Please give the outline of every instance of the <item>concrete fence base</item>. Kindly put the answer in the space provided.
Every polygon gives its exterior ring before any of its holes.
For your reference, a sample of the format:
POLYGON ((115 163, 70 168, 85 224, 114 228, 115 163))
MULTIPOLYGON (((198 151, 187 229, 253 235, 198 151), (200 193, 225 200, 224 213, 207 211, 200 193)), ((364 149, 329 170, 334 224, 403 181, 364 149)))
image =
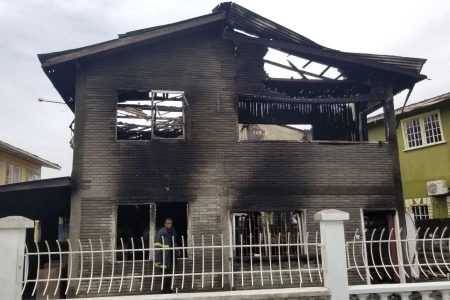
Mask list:
POLYGON ((128 296, 125 298, 120 296, 114 297, 90 298, 84 298, 82 299, 99 300, 147 300, 170 300, 175 299, 202 300, 206 299, 225 300, 258 300, 281 299, 306 299, 323 300, 327 299, 330 294, 328 289, 323 287, 306 287, 302 288, 267 289, 266 289, 214 292, 188 293, 172 294, 128 296))
POLYGON ((0 299, 17 300, 21 299, 23 268, 23 261, 25 246, 25 241, 26 229, 34 227, 34 222, 26 218, 18 216, 11 216, 0 219, 0 255, 1 259, 0 268, 0 299))

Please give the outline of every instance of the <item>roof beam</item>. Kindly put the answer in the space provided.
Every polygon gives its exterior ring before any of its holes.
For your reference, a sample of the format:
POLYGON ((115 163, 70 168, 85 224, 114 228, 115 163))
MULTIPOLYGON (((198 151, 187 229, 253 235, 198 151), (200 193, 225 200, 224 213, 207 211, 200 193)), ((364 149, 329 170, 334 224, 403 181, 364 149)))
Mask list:
POLYGON ((303 70, 298 69, 293 63, 288 60, 287 61, 293 70, 299 74, 302 78, 303 79, 308 79, 304 74, 302 71, 303 70))
POLYGON ((289 103, 302 104, 335 104, 358 103, 363 103, 379 101, 383 99, 380 95, 372 93, 368 93, 370 94, 356 96, 345 98, 328 99, 320 98, 303 98, 281 97, 276 97, 263 95, 247 94, 238 94, 240 100, 254 101, 277 102, 289 103))
POLYGON ((301 70, 297 68, 288 60, 288 63, 292 66, 288 66, 275 62, 265 59, 264 58, 264 62, 274 66, 278 67, 295 72, 301 73, 304 75, 306 75, 321 79, 328 80, 333 80, 333 79, 328 77, 322 76, 317 75, 317 74, 302 70, 301 70))
POLYGON ((324 74, 320 74, 320 75, 306 71, 298 69, 293 63, 288 60, 288 62, 293 69, 298 72, 301 73, 312 76, 318 78, 326 80, 332 80, 334 79, 325 76, 321 76, 324 74))
POLYGON ((352 65, 369 67, 385 71, 393 72, 421 79, 425 79, 427 77, 414 71, 380 63, 357 57, 351 54, 330 49, 321 49, 309 47, 290 42, 286 42, 259 38, 251 38, 241 34, 227 30, 223 30, 222 38, 232 40, 237 43, 247 43, 266 46, 283 51, 291 51, 297 55, 301 56, 306 55, 318 61, 325 61, 327 65, 331 61, 339 63, 337 64, 347 63, 352 65))
POLYGON ((322 76, 332 67, 330 66, 328 66, 318 75, 322 76))

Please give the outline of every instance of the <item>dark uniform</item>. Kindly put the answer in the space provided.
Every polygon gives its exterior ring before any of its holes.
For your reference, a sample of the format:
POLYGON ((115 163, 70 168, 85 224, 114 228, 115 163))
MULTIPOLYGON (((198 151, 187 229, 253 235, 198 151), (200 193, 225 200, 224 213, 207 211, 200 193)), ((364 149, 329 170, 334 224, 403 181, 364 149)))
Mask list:
MULTIPOLYGON (((155 266, 161 270, 161 275, 164 271, 164 275, 172 275, 173 271, 173 263, 175 252, 172 247, 176 247, 176 231, 173 229, 168 229, 164 227, 157 232, 154 242, 155 254, 155 260, 154 262, 155 266)), ((164 276, 163 292, 170 292, 171 290, 172 276, 164 276)))

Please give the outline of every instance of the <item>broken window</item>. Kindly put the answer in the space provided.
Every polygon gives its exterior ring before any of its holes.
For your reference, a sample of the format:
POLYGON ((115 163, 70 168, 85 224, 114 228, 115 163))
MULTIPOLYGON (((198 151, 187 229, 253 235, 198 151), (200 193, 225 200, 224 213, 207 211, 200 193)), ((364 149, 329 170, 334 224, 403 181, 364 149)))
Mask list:
MULTIPOLYGON (((288 251, 287 243, 293 244, 305 242, 306 236, 306 225, 304 211, 296 211, 294 212, 250 212, 236 213, 232 214, 233 230, 233 241, 235 246, 236 256, 240 256, 242 251, 242 256, 258 255, 269 256, 269 250, 271 255, 277 255, 281 251, 280 255, 286 255, 290 250, 290 254, 298 253, 296 247, 291 247, 288 251), (250 247, 238 247, 241 245, 256 245, 260 243, 266 246, 262 247, 253 247, 250 254, 250 247), (285 246, 278 247, 279 243, 285 246), (267 246, 272 244, 275 246, 269 247, 267 246)), ((302 252, 303 250, 300 246, 299 250, 302 252)))
POLYGON ((304 142, 312 140, 312 125, 284 125, 262 124, 239 124, 239 141, 304 141, 304 142))
MULTIPOLYGON (((346 141, 356 141, 360 140, 358 115, 356 107, 353 103, 311 103, 316 100, 312 100, 308 103, 309 100, 304 101, 292 99, 287 97, 277 98, 248 94, 240 94, 239 99, 239 115, 238 113, 239 132, 244 126, 244 129, 250 125, 254 127, 258 126, 263 130, 262 126, 272 125, 271 130, 273 132, 276 128, 285 130, 293 125, 299 128, 303 127, 309 131, 306 136, 306 140, 311 140, 311 136, 316 140, 326 140, 333 141, 337 140, 346 141)), ((298 138, 287 138, 279 140, 304 140, 297 137, 298 138)), ((265 137, 268 133, 264 132, 264 138, 259 138, 265 140, 269 140, 265 137)), ((270 80, 270 84, 279 85, 270 80)), ((245 134, 240 133, 240 137, 245 137, 245 134)))
POLYGON ((140 91, 120 90, 118 93, 117 116, 117 140, 140 140, 163 139, 184 139, 185 135, 185 108, 188 103, 183 91, 166 91, 162 90, 140 91))
MULTIPOLYGON (((346 78, 348 74, 338 67, 328 64, 323 61, 319 62, 308 56, 303 57, 297 52, 284 52, 268 48, 268 52, 264 58, 264 67, 267 77, 261 81, 261 86, 252 90, 244 90, 238 95, 239 105, 239 132, 240 140, 290 140, 294 141, 311 140, 311 135, 317 141, 367 141, 366 122, 367 114, 376 109, 381 105, 379 94, 371 85, 359 78, 353 79, 346 78), (300 137, 301 133, 292 131, 290 136, 269 138, 269 133, 275 130, 280 131, 293 126, 292 125, 309 125, 308 131, 304 138, 300 137), (271 130, 266 130, 265 126, 272 126, 271 130)), ((278 132, 279 137, 285 134, 278 132)))
POLYGON ((317 79, 324 80, 344 80, 344 75, 335 67, 310 60, 310 59, 300 57, 291 53, 288 53, 278 50, 269 47, 267 53, 264 58, 265 65, 264 66, 266 73, 273 78, 281 78, 298 79, 313 80, 317 79))

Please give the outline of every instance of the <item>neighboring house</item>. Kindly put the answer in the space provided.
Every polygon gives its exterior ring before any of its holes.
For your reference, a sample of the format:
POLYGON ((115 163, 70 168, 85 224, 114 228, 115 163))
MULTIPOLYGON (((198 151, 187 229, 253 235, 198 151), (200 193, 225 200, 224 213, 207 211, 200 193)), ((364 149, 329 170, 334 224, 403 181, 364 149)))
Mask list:
POLYGON ((382 55, 347 53, 326 48, 234 3, 221 3, 210 14, 172 24, 128 32, 113 40, 77 49, 39 55, 43 70, 75 115, 73 179, 74 185, 71 201, 70 237, 87 243, 88 239, 98 248, 98 238, 118 244, 121 236, 128 246, 130 239, 142 236, 146 247, 151 245, 154 234, 166 216, 172 216, 177 230, 190 245, 201 245, 203 236, 222 235, 225 243, 247 244, 261 233, 268 232, 286 241, 288 233, 305 237, 306 231, 319 229, 313 213, 330 208, 341 209, 351 214, 345 228, 350 236, 356 229, 380 226, 390 228, 404 221, 392 96, 426 78, 420 71, 426 60, 382 55), (239 140, 239 129, 250 124, 283 125, 311 125, 313 140, 309 142, 239 140), (388 130, 383 143, 368 143, 366 115, 384 106, 388 130), (269 48, 280 50, 305 61, 301 67, 287 62, 280 63, 264 59, 269 48), (302 77, 298 79, 268 77, 265 68, 270 64, 302 77), (313 62, 323 66, 323 71, 314 73, 305 66, 313 62))
MULTIPOLYGON (((57 238, 58 217, 63 218, 62 223, 67 222, 68 218, 68 201, 60 201, 59 185, 59 180, 55 179, 58 184, 56 190, 50 190, 49 182, 53 182, 53 179, 41 180, 41 171, 42 167, 50 168, 59 170, 62 168, 57 164, 53 163, 24 150, 20 149, 0 140, 0 217, 4 217, 12 215, 21 215, 35 220, 35 232, 34 237, 29 236, 27 241, 39 240, 43 229, 44 231, 44 238, 57 238), (51 233, 47 234, 49 228, 51 233)), ((65 197, 71 194, 66 192, 65 197)))
POLYGON ((44 167, 60 170, 60 166, 37 156, 31 153, 13 146, 0 140, 0 185, 17 183, 22 182, 37 180, 41 179, 41 168, 44 167))
MULTIPOLYGON (((397 129, 399 154, 402 178, 403 194, 407 211, 413 212, 418 219, 437 218, 448 218, 450 199, 448 193, 447 184, 450 180, 450 146, 447 142, 450 138, 450 93, 447 93, 409 105, 404 108, 395 109, 396 119, 399 124, 397 129)), ((369 135, 369 140, 374 141, 382 140, 384 135, 383 115, 377 115, 368 119, 369 135)))

